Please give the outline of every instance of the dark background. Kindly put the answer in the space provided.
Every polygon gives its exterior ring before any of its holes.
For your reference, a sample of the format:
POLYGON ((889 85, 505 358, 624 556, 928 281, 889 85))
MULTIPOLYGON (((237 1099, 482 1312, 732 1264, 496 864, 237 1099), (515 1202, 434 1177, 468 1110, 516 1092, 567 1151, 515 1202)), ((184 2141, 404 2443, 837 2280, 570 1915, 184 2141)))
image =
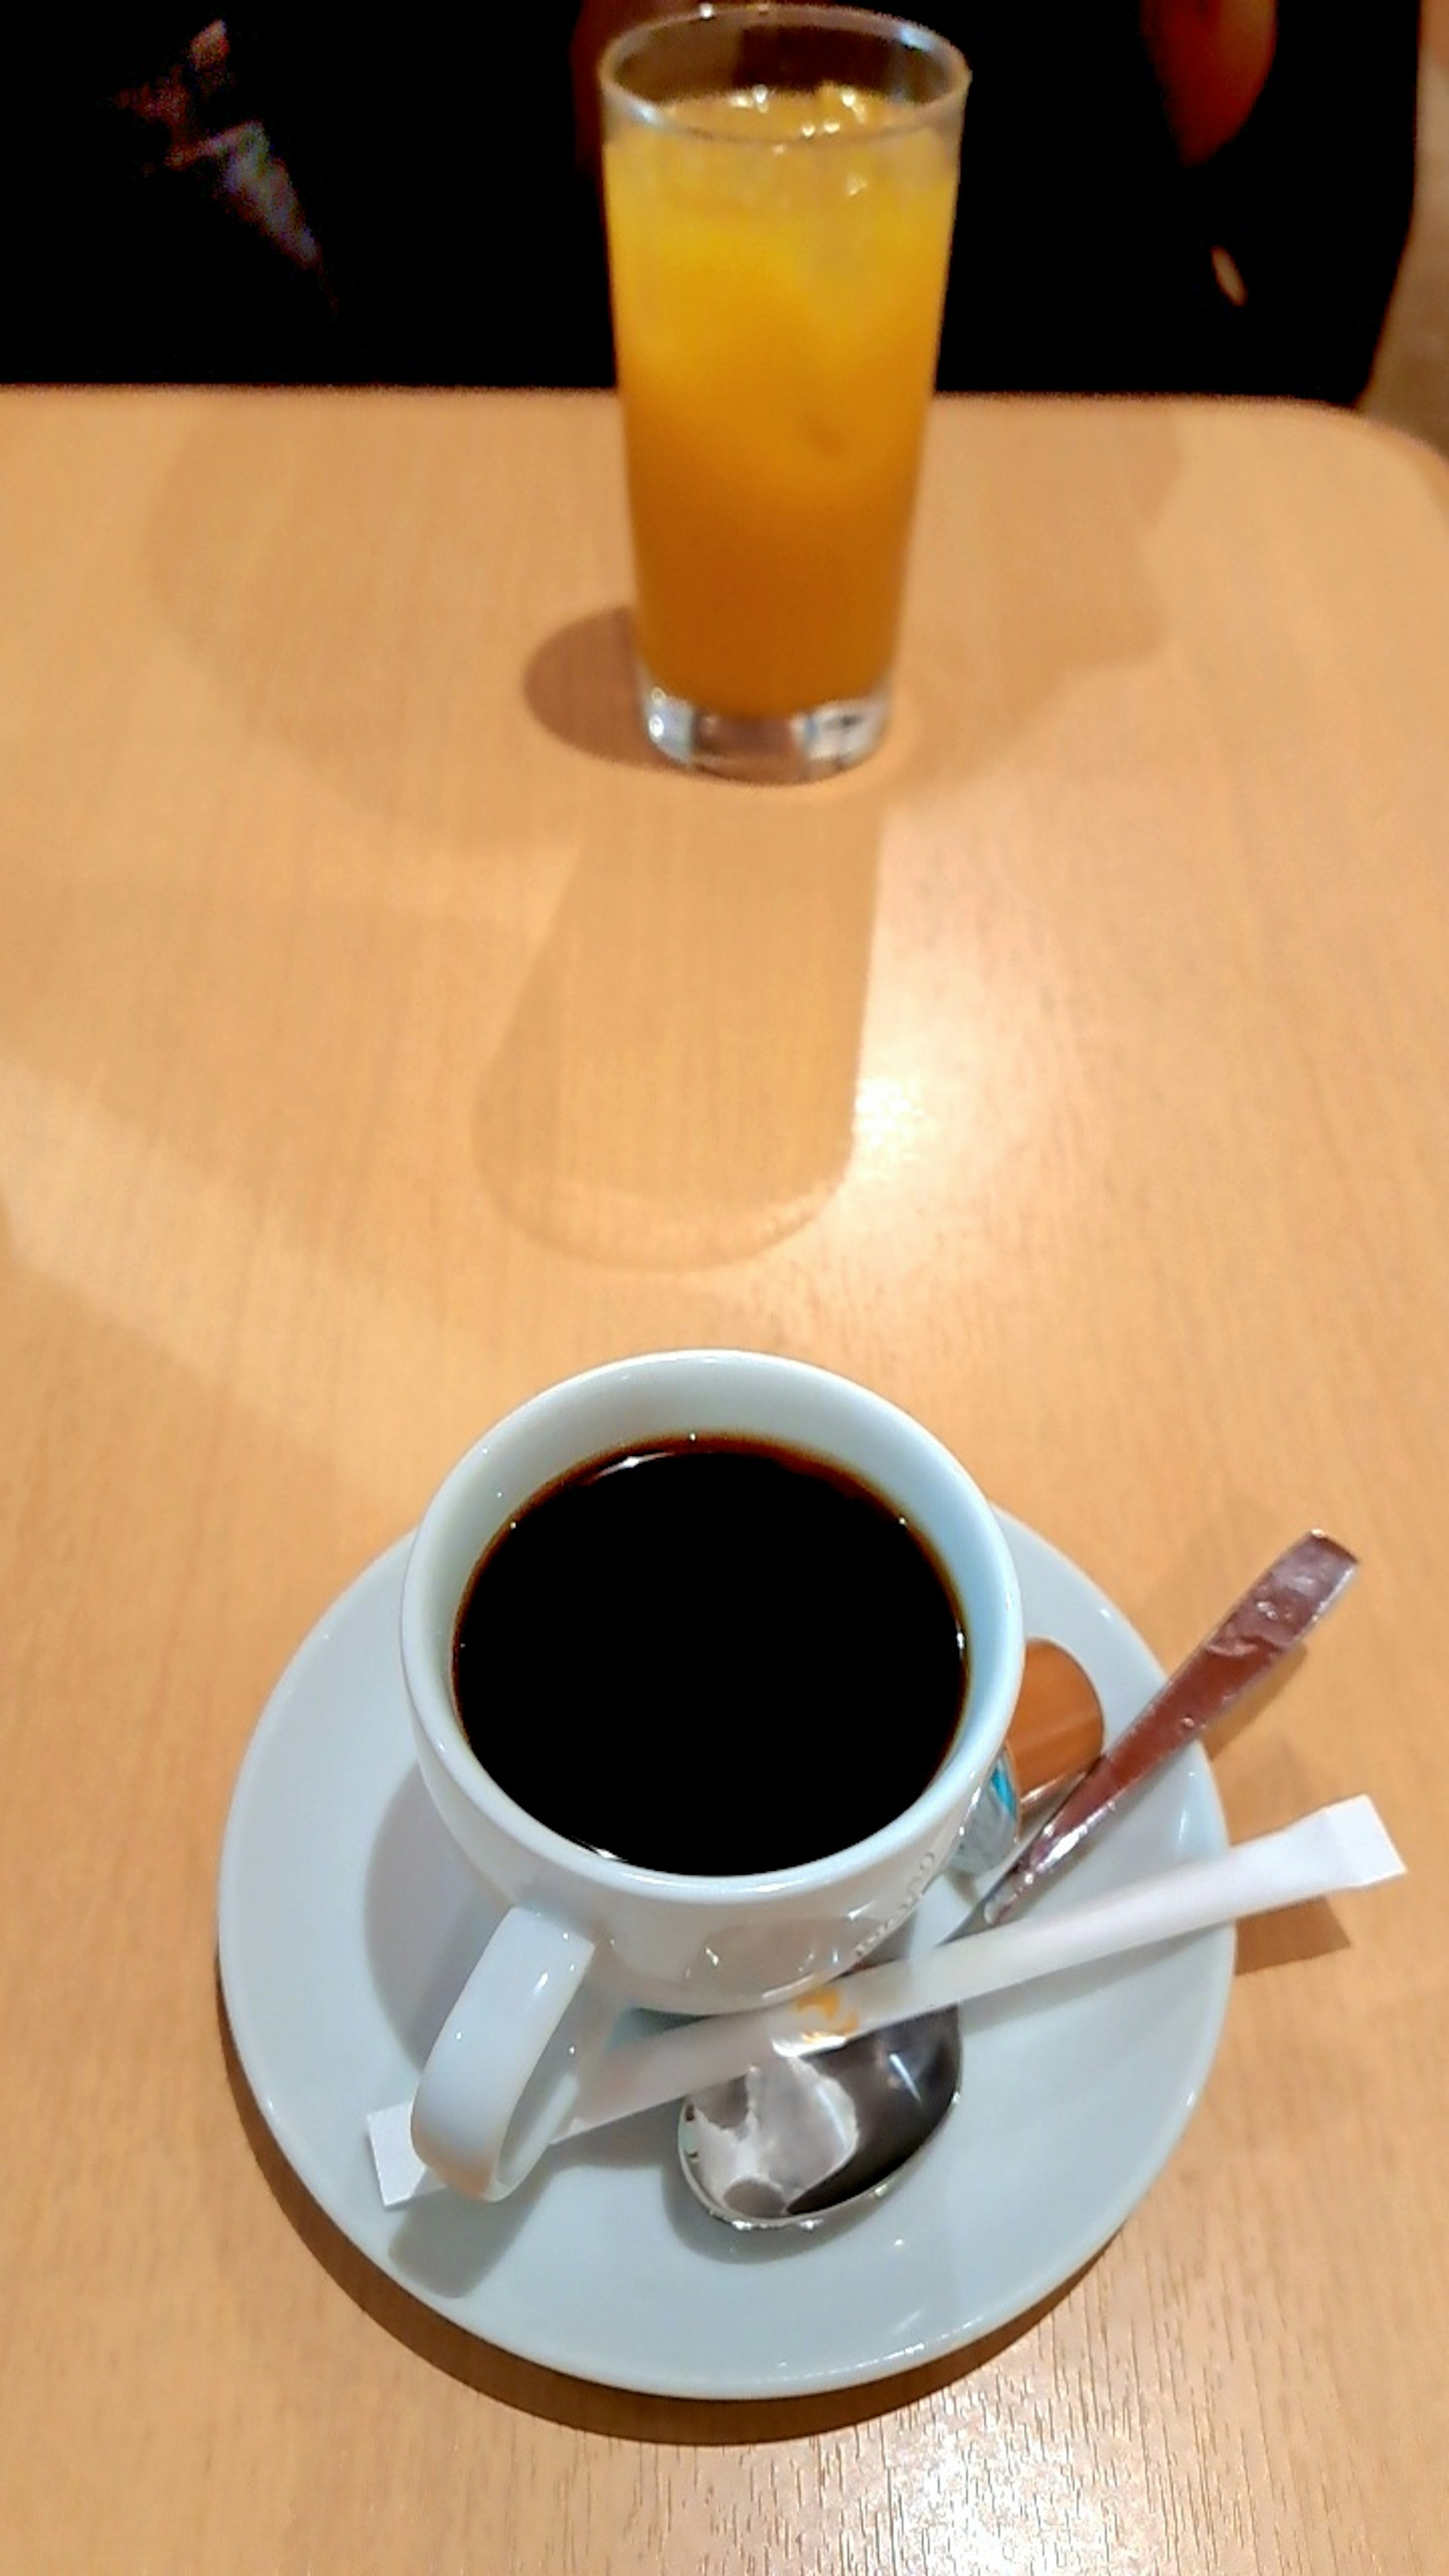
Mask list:
MULTIPOLYGON (((613 379, 602 236, 594 177, 576 143, 569 49, 578 0, 531 0, 526 10, 397 13, 382 38, 339 5, 251 6, 228 11, 225 75, 184 69, 195 14, 168 8, 48 19, 12 37, 5 155, 7 379, 599 384, 613 379)), ((974 68, 940 379, 946 389, 1204 390, 1355 400, 1367 378, 1412 211, 1418 0, 1280 0, 1279 47, 1267 88, 1242 133, 1201 172, 1179 168, 1139 34, 1134 0, 944 0, 920 13, 959 44, 974 68), (1213 251, 1227 251, 1243 294, 1224 292, 1213 251)))

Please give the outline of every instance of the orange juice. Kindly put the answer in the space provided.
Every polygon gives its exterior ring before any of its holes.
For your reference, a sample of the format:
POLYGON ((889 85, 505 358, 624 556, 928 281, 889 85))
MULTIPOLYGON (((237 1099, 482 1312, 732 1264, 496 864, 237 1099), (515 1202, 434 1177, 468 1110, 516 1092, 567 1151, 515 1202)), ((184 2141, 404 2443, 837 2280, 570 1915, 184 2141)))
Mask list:
POLYGON ((822 87, 808 93, 761 89, 681 101, 664 121, 630 123, 609 133, 604 154, 612 293, 636 564, 638 652, 650 678, 670 694, 734 718, 779 717, 879 691, 890 675, 926 409, 933 378, 954 207, 957 135, 859 89, 822 87))

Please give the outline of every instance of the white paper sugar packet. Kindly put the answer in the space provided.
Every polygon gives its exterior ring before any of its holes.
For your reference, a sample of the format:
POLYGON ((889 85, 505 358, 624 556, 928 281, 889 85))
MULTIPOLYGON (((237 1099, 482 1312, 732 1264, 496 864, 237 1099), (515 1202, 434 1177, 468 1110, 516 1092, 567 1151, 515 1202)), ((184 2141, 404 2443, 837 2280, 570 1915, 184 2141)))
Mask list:
MULTIPOLYGON (((796 2056, 830 2049, 889 2024, 1286 1905, 1365 1888, 1403 1874, 1404 1865, 1370 1799, 1360 1796, 1316 1811, 1281 1831, 1250 1840, 1212 1858, 1179 1864, 1066 1909, 1013 1920, 999 1929, 972 1933, 896 1963, 856 1970, 848 1977, 787 2002, 739 2014, 707 2017, 616 2045, 597 2064, 556 2144, 741 2075, 779 2052, 796 2056)), ((410 2101, 370 2114, 366 2127, 382 2202, 391 2209, 444 2187, 412 2149, 410 2101)))

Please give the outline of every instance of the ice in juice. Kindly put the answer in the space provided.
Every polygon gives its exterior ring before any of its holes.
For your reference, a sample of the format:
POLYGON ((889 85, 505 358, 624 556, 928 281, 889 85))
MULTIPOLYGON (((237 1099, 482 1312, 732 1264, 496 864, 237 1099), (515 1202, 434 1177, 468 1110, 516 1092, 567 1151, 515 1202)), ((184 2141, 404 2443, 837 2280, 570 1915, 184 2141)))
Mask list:
POLYGON ((827 88, 807 94, 762 89, 684 101, 662 123, 632 122, 606 139, 605 170, 613 307, 636 562, 638 649, 651 679, 673 695, 732 717, 776 717, 866 695, 885 683, 891 669, 926 408, 932 387, 955 199, 957 137, 860 90, 827 88))

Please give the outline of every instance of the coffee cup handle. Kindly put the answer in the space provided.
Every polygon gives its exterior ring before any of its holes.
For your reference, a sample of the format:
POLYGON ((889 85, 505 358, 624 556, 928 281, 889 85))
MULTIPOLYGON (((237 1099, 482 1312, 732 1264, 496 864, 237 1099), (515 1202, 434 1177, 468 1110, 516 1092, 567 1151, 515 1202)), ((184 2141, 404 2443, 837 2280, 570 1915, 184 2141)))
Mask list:
POLYGON ((587 1977, 596 1945, 579 1931, 535 1908, 516 1905, 499 1924, 443 2025, 421 2074, 412 2110, 411 2135, 417 2156, 452 2189, 477 2199, 500 2199, 516 2188, 563 2125, 614 2015, 597 2004, 570 2046, 551 2048, 587 1977))

